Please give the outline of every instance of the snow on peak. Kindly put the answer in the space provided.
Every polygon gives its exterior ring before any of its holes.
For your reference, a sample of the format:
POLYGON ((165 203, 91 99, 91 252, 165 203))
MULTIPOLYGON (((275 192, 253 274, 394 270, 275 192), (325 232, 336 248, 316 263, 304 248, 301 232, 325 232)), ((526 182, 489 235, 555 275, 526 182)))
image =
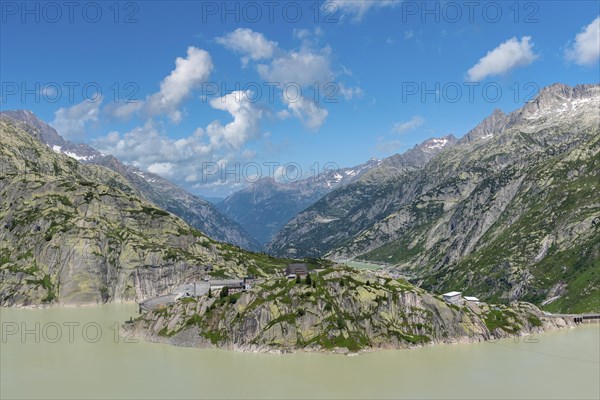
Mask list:
POLYGON ((88 161, 92 158, 94 157, 90 156, 80 156, 75 153, 67 151, 65 151, 62 153, 78 161, 88 161))
POLYGON ((427 143, 426 148, 431 149, 440 149, 444 147, 448 142, 448 139, 444 139, 432 139, 427 143))

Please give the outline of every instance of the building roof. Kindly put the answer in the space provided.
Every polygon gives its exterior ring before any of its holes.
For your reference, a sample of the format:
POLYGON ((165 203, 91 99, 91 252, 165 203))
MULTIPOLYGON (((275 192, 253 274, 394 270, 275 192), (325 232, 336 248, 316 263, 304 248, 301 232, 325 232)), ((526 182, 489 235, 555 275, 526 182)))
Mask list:
POLYGON ((243 285, 243 280, 239 279, 225 279, 221 280, 210 280, 209 283, 211 287, 219 286, 230 287, 238 287, 243 285))
POLYGON ((476 297, 470 296, 464 296, 464 298, 468 301, 478 301, 480 300, 476 297))
POLYGON ((449 292, 442 295, 445 297, 453 297, 459 295, 461 295, 462 292, 452 291, 453 292, 449 292))
POLYGON ((292 263, 287 266, 286 270, 286 274, 308 273, 308 269, 305 263, 292 263))

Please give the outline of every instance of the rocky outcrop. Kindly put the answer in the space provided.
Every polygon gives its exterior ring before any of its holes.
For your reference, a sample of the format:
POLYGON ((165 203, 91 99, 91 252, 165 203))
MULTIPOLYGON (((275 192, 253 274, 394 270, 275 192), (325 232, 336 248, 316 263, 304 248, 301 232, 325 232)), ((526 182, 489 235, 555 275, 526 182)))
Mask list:
POLYGON ((450 305, 437 296, 419 289, 400 279, 393 279, 388 275, 342 268, 331 268, 311 275, 309 284, 303 279, 299 282, 282 278, 266 280, 249 291, 222 297, 216 292, 212 298, 205 296, 198 299, 185 299, 169 307, 145 313, 132 324, 128 325, 129 332, 148 337, 152 340, 188 346, 210 346, 249 351, 330 351, 345 352, 389 348, 402 348, 440 343, 473 342, 536 333, 574 324, 566 319, 547 317, 534 306, 527 303, 515 303, 509 307, 469 303, 450 305))

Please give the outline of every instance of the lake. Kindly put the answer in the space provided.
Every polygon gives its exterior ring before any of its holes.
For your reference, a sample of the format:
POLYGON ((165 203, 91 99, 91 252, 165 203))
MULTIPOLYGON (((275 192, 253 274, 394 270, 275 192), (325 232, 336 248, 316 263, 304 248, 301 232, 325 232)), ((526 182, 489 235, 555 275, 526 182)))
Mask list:
POLYGON ((251 398, 294 399, 317 398, 347 399, 448 398, 474 399, 529 398, 548 399, 583 398, 598 399, 600 395, 600 324, 589 325, 533 337, 487 343, 436 346, 410 350, 384 351, 354 356, 323 354, 257 354, 218 350, 192 349, 125 339, 118 335, 119 324, 131 316, 136 317, 137 305, 114 305, 93 307, 34 309, 0 309, 2 331, 0 354, 0 398, 46 399, 127 398, 161 399, 166 398, 251 398))
POLYGON ((350 261, 346 261, 342 263, 351 267, 357 269, 376 270, 381 269, 385 267, 384 265, 377 264, 361 261, 352 260, 350 261))

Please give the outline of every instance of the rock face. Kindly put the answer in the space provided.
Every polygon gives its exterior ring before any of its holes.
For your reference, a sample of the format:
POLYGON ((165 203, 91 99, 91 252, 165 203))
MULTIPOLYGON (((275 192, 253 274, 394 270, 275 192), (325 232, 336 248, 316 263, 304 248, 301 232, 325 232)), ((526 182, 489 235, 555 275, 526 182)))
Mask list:
POLYGON ((574 87, 557 84, 544 89, 533 101, 507 115, 498 110, 456 143, 450 143, 419 165, 399 171, 392 170, 384 163, 352 184, 332 192, 290 221, 273 239, 268 247, 273 254, 285 254, 353 258, 388 263, 395 269, 415 276, 415 281, 430 289, 449 290, 456 287, 473 290, 480 297, 491 301, 506 302, 522 299, 555 311, 583 312, 600 310, 600 202, 600 85, 582 85, 574 87))
POLYGON ((337 188, 342 187, 358 179, 369 170, 379 165, 379 161, 374 159, 353 168, 332 169, 322 172, 315 176, 291 182, 279 182, 271 178, 263 178, 248 187, 229 196, 217 205, 222 212, 238 223, 254 238, 262 245, 266 244, 288 221, 327 194, 337 188))
POLYGON ((35 116, 32 112, 24 110, 17 111, 4 111, 0 113, 0 118, 12 121, 16 123, 25 130, 36 135, 38 139, 55 151, 66 155, 82 163, 101 165, 111 169, 124 177, 132 187, 136 189, 139 195, 157 206, 178 216, 195 228, 216 240, 232 244, 248 250, 259 250, 259 244, 248 235, 241 226, 224 215, 212 204, 205 200, 189 193, 158 175, 148 172, 139 170, 136 166, 124 164, 112 156, 103 154, 87 144, 75 144, 65 140, 50 126, 35 116))
POLYGON ((129 329, 133 332, 152 339, 181 345, 210 346, 253 351, 288 351, 293 350, 346 352, 382 348, 401 348, 439 343, 476 342, 492 339, 539 332, 571 324, 563 319, 551 319, 545 316, 533 305, 526 303, 514 304, 510 307, 481 304, 449 305, 440 298, 415 287, 403 280, 367 272, 341 268, 331 268, 312 275, 310 285, 303 278, 300 283, 284 278, 274 278, 257 285, 251 291, 221 297, 217 292, 213 298, 186 299, 167 308, 151 311, 141 316, 129 329))
POLYGON ((243 276, 248 273, 265 276, 283 267, 283 262, 260 255, 252 254, 230 245, 219 243, 187 225, 184 221, 143 199, 124 177, 105 167, 90 164, 86 165, 53 150, 39 140, 41 132, 31 125, 32 132, 25 132, 19 125, 0 118, 0 279, 0 306, 30 305, 46 303, 77 304, 139 300, 168 292, 176 286, 209 274, 216 276, 243 276))
POLYGON ((430 139, 403 154, 393 156, 384 160, 377 166, 369 170, 354 182, 330 193, 315 204, 292 219, 271 241, 267 246, 267 250, 274 254, 294 257, 300 255, 319 256, 352 238, 375 221, 384 218, 396 209, 398 205, 407 201, 409 195, 417 190, 419 182, 412 179, 415 173, 423 168, 429 161, 446 148, 454 146, 456 139, 452 135, 437 139, 430 139))

